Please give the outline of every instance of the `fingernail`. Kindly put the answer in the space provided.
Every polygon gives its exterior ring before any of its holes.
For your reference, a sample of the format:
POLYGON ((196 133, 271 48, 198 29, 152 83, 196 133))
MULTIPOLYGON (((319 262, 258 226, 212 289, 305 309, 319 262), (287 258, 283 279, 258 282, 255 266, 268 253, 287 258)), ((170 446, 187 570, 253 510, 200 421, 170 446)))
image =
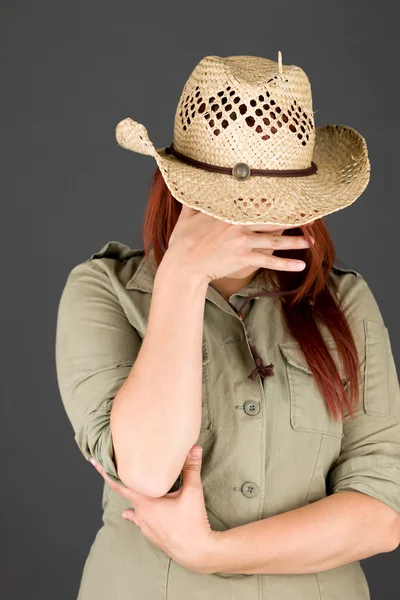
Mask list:
POLYGON ((303 269, 305 266, 305 262, 301 261, 296 261, 294 264, 295 268, 298 269, 303 269))
POLYGON ((90 461, 92 465, 96 466, 97 463, 96 462, 93 458, 90 458, 89 461, 90 461))
POLYGON ((201 456, 202 452, 202 447, 197 447, 190 451, 190 456, 194 458, 198 458, 201 456))
POLYGON ((128 517, 128 513, 124 512, 123 512, 121 516, 125 519, 128 517))

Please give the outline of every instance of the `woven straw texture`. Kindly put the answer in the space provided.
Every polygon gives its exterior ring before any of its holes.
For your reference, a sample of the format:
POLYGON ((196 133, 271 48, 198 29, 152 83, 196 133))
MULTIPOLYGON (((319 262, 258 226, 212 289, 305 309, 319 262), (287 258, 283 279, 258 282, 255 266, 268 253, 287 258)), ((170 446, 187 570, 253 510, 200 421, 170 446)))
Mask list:
POLYGON ((128 117, 119 122, 116 128, 116 139, 121 146, 132 151, 153 156, 172 195, 182 203, 227 222, 238 224, 275 224, 293 226, 304 224, 349 206, 360 196, 367 186, 370 178, 370 166, 365 139, 354 129, 345 125, 327 125, 315 128, 310 81, 304 71, 296 65, 282 65, 280 52, 277 61, 251 56, 207 56, 201 60, 191 73, 182 91, 175 114, 173 140, 175 149, 190 158, 214 165, 232 169, 237 163, 246 163, 252 169, 304 169, 310 167, 312 160, 317 166, 317 172, 307 176, 289 176, 251 175, 247 180, 238 180, 232 174, 211 172, 197 166, 189 165, 172 154, 167 154, 164 147, 156 149, 150 139, 146 127, 128 117))

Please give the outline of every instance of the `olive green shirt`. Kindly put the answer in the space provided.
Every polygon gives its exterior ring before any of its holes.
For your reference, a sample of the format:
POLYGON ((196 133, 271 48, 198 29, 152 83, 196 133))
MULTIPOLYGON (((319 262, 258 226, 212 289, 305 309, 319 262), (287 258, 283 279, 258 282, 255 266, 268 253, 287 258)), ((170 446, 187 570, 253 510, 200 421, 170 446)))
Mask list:
MULTIPOLYGON (((374 296, 362 275, 353 269, 333 268, 331 274, 338 284, 339 298, 355 337, 362 368, 362 388, 354 419, 336 421, 330 414, 299 346, 285 327, 281 317, 279 297, 259 296, 247 303, 242 320, 236 312, 248 296, 261 288, 260 270, 249 284, 226 299, 209 284, 205 300, 203 339, 202 420, 198 443, 204 448, 201 475, 210 528, 222 531, 292 510, 344 490, 358 491, 376 498, 400 512, 400 390, 389 335, 374 296), (248 378, 255 365, 249 342, 254 345, 265 364, 273 364, 275 376, 248 378)), ((84 458, 95 457, 112 479, 120 481, 115 467, 109 417, 113 399, 132 368, 146 330, 156 266, 152 253, 148 261, 142 249, 132 249, 120 242, 112 240, 87 259, 70 270, 58 308, 56 343, 56 366, 61 398, 84 458)), ((143 535, 140 528, 120 517, 123 510, 133 506, 103 482, 103 523, 93 542, 83 570, 78 600, 309 600, 367 600, 370 596, 367 581, 359 561, 318 573, 284 575, 212 573, 202 575, 179 565, 143 535)), ((346 385, 342 364, 328 328, 320 329, 346 385)))

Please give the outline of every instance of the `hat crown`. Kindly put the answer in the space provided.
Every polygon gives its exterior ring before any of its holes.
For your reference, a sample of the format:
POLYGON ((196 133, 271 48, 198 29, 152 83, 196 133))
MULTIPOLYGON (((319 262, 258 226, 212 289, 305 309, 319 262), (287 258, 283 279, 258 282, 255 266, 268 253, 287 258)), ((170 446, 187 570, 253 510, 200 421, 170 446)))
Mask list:
POLYGON ((254 169, 303 169, 311 166, 315 142, 315 129, 310 82, 306 74, 300 67, 293 65, 283 65, 281 71, 277 61, 255 56, 206 56, 195 67, 185 84, 176 109, 174 124, 174 146, 177 151, 193 159, 219 166, 231 168, 238 163, 245 163, 254 169))

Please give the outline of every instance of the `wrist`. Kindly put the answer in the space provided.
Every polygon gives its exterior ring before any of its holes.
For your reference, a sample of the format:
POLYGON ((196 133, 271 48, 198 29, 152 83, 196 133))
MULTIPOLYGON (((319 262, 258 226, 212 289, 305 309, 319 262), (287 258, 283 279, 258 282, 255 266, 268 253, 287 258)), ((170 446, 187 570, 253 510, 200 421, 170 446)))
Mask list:
POLYGON ((201 573, 212 574, 222 572, 224 572, 224 549, 226 548, 227 538, 230 530, 220 531, 212 530, 209 534, 206 546, 203 549, 196 565, 196 571, 201 573))
POLYGON ((164 255, 156 273, 156 280, 163 280, 174 281, 180 287, 188 287, 191 289, 199 289, 206 290, 210 281, 207 275, 196 272, 190 264, 186 264, 183 260, 177 260, 172 254, 168 255, 168 250, 164 255))

